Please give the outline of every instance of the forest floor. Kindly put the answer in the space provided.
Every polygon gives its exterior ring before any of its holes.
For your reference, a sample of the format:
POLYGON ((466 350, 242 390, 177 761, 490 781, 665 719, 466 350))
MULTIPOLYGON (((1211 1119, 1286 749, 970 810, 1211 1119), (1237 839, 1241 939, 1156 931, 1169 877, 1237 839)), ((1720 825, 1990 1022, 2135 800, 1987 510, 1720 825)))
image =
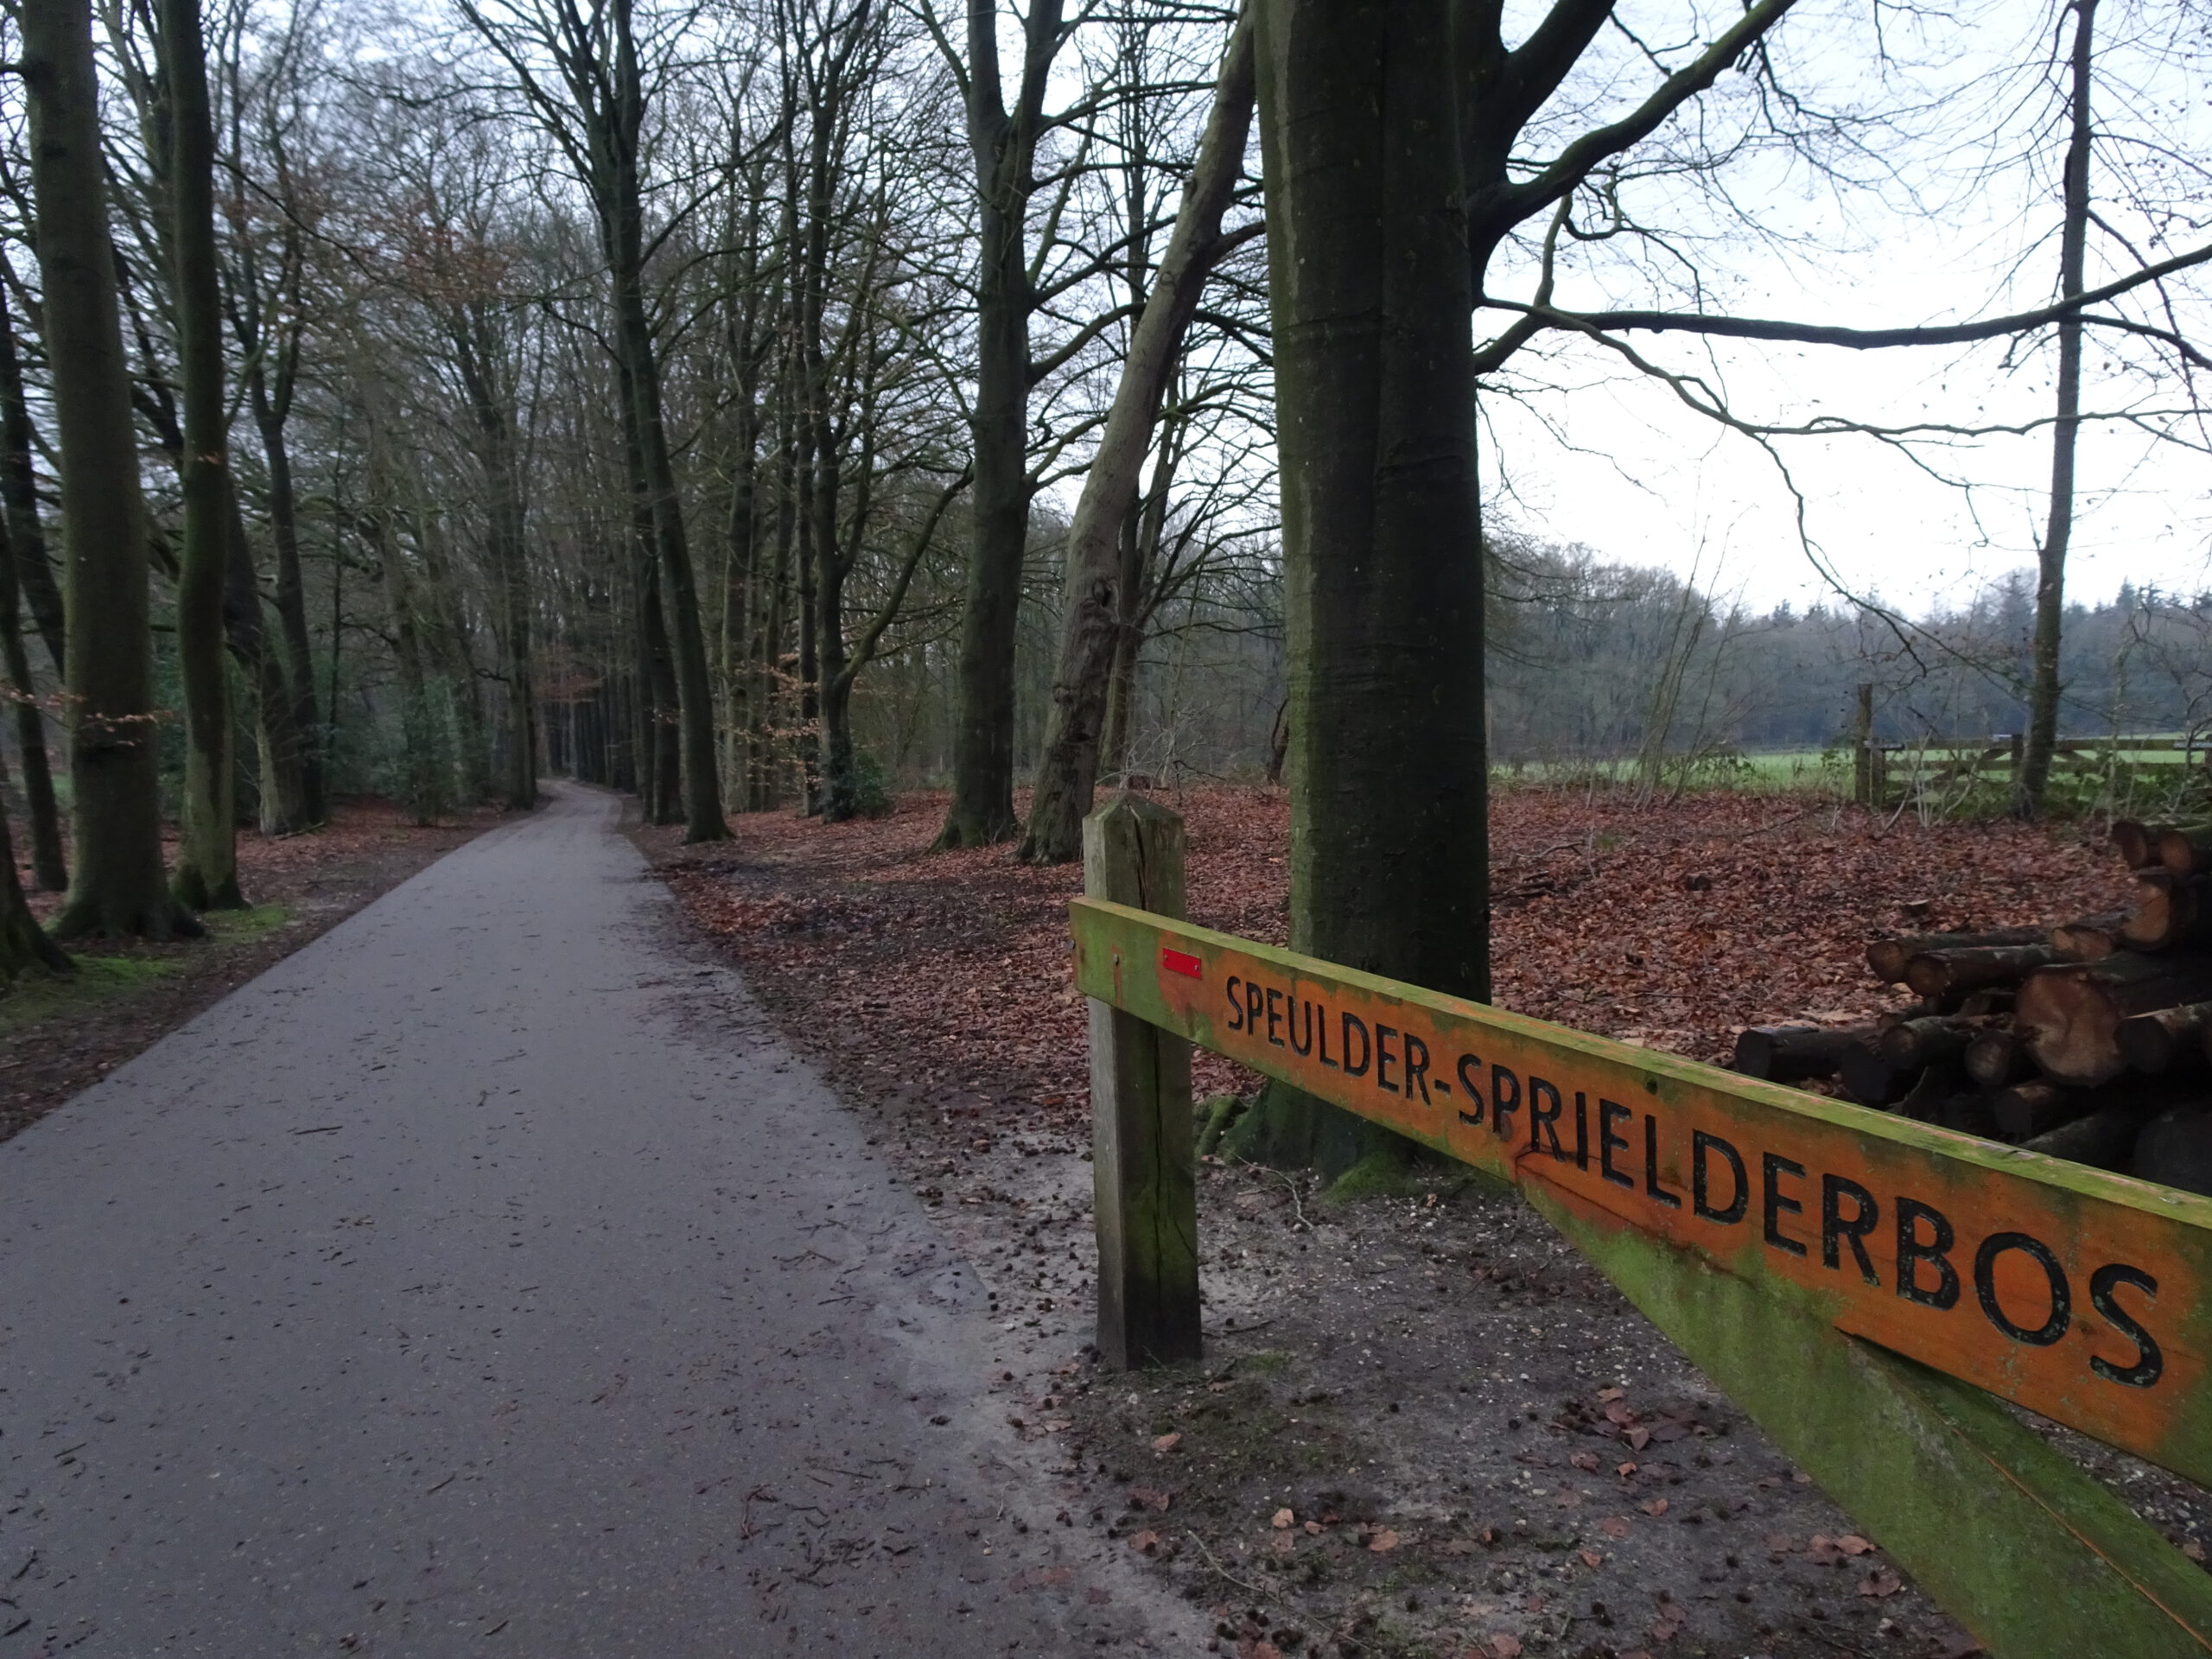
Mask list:
MULTIPOLYGON (((350 798, 334 804, 331 823, 311 834, 272 838, 243 830, 238 842, 241 885, 253 908, 209 914, 207 938, 166 944, 85 942, 70 947, 78 971, 65 978, 29 973, 0 998, 0 1141, 12 1136, 268 967, 300 949, 434 861, 501 821, 498 811, 486 808, 425 829, 391 802, 350 798)), ((43 922, 59 910, 62 895, 32 892, 30 907, 43 922)), ((29 889, 29 871, 18 872, 29 889)))
MULTIPOLYGON (((681 849, 671 830, 636 832, 696 922, 744 970, 756 994, 854 1105, 984 1277, 1003 1339, 993 1388, 1018 1432, 1064 1446, 1065 1519, 1123 1538, 1215 1619, 1215 1649, 1253 1659, 1294 1654, 1510 1659, 1515 1656, 1967 1656, 1980 1650, 1617 1293, 1518 1201, 1459 1173, 1395 1196, 1330 1203, 1306 1179, 1212 1162, 1202 1172, 1200 1231, 1208 1355, 1205 1366, 1133 1377, 1099 1371, 1088 1348, 1091 1270, 1084 1011, 1071 984, 1065 907, 1080 873, 1015 866, 1005 849, 930 855, 943 799, 916 795, 885 819, 829 827, 779 813, 741 817, 734 843, 681 849)), ((1892 1004, 1864 969, 1864 944, 1884 932, 2020 925, 2117 908, 2126 873, 2088 829, 1942 825, 1727 792, 1637 809, 1623 795, 1532 790, 1503 793, 1493 804, 1497 1000, 1521 1011, 1706 1060, 1725 1058, 1740 1026, 1800 1018, 1841 1021, 1892 1004)), ((1286 928, 1287 804, 1281 791, 1222 787, 1165 797, 1187 821, 1191 918, 1233 933, 1281 942, 1286 928)), ((2194 1557, 2212 1540, 2212 1513, 2196 1488, 2058 1433, 2194 1557)), ((1251 1075, 1199 1054, 1198 1095, 1250 1089, 1251 1075)))

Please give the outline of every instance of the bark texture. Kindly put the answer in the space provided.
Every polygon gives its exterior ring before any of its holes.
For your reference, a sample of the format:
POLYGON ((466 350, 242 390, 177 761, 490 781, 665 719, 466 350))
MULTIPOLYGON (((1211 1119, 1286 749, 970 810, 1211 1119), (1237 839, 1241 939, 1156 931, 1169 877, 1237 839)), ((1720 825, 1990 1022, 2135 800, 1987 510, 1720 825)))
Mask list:
POLYGON ((148 537, 108 223, 89 5, 83 0, 30 0, 19 10, 48 350, 52 365, 67 569, 68 730, 77 869, 55 934, 139 935, 156 938, 200 932, 199 924, 170 897, 162 868, 148 593, 148 537))
POLYGON ((1027 216, 1046 82, 1062 37, 1063 0, 1033 0, 1024 20, 1020 74, 1011 105, 1005 99, 1001 78, 996 0, 968 0, 967 116, 978 200, 977 347, 976 385, 970 421, 974 462, 973 533, 957 669, 957 701, 953 721, 951 798, 937 844, 942 849, 982 845, 1009 839, 1020 830, 1013 800, 1016 631, 1033 485, 1027 471, 1027 412, 1031 378, 1029 324, 1035 301, 1027 255, 1027 216))
MULTIPOLYGON (((1467 321, 1473 300, 1454 81, 1452 7, 1443 0, 1355 4, 1263 0, 1258 10, 1258 100, 1265 156, 1270 285, 1275 349, 1290 677, 1293 949, 1476 1001, 1490 993, 1483 573, 1474 442, 1474 382, 1467 321)), ((1380 1131, 1309 1097, 1278 1090, 1239 1126, 1252 1154, 1341 1170, 1387 1146, 1380 1131)))
MULTIPOLYGON (((1168 243, 1135 331, 1099 447, 1084 481, 1070 535, 1061 635, 1045 745, 1020 855, 1026 861, 1063 864, 1082 855, 1082 821, 1091 807, 1118 658, 1134 654, 1134 642, 1126 639, 1132 594, 1123 542, 1154 428, 1218 245, 1222 219, 1241 172, 1255 105, 1254 22, 1249 9, 1234 31, 1217 81, 1215 102, 1168 243)), ((1116 726, 1126 733, 1126 711, 1116 726)))
POLYGON ((186 760, 180 841, 173 884, 177 901, 195 910, 244 907, 236 861, 232 722, 224 626, 229 493, 221 302, 213 222, 213 142, 199 0, 157 0, 168 168, 168 243, 183 426, 181 551, 176 601, 177 649, 185 702, 186 760))
MULTIPOLYGON (((2064 577, 2073 524, 2084 325, 2076 313, 2059 322, 2056 417, 2052 429, 2051 483, 2046 531, 2039 553, 2027 730, 2015 806, 2018 814, 2033 818, 2043 812, 2056 743, 2062 690, 2059 674, 2064 606, 2064 577)), ((2089 172, 2093 137, 2091 100, 2094 29, 2097 0, 2070 0, 2075 26, 2069 60, 2069 132, 2063 168, 2059 298, 2074 299, 2084 291, 2087 232, 2090 218, 2089 172)))

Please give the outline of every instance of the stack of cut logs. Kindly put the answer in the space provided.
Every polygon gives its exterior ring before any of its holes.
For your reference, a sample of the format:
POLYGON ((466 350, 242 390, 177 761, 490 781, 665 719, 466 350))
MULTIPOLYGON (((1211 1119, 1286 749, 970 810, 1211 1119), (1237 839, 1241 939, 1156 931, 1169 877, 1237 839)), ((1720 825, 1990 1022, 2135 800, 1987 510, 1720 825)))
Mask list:
POLYGON ((1867 948, 1867 962, 1880 979, 1918 993, 1920 1006, 1858 1028, 1782 1027, 1746 1029, 1737 1041, 1735 1070, 1783 1084, 1834 1078, 1850 1100, 1930 1122, 2200 1192, 2212 1193, 2212 825, 2155 826, 2125 821, 2113 825, 2113 842, 2136 874, 2133 911, 2044 927, 1882 939, 1867 948))

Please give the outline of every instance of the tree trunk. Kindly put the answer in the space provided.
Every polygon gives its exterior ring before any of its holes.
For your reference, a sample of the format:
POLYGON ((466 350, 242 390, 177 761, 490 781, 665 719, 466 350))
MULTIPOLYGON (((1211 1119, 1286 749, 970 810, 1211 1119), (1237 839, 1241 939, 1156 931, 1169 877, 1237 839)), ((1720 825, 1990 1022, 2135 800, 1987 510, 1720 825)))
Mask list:
POLYGON ((640 141, 645 101, 642 74, 632 37, 631 0, 613 0, 611 86, 605 103, 586 114, 600 153, 592 183, 612 279, 617 346, 626 370, 622 390, 652 512, 677 698, 687 844, 727 838, 715 751, 713 692, 696 585, 665 429, 658 353, 645 303, 640 141))
POLYGON ((298 536, 296 497, 285 432, 288 397, 271 399, 262 367, 257 363, 249 374, 249 391, 268 467, 270 522, 276 558, 275 601, 283 641, 292 729, 303 746, 298 758, 304 816, 310 825, 327 822, 328 807, 324 762, 320 742, 321 720, 316 700, 298 536))
POLYGON ((4 501, 16 574, 35 623, 48 647, 57 680, 66 676, 66 619, 60 588, 50 561, 37 497, 35 461, 35 434, 29 407, 14 321, 8 308, 6 283, 0 283, 0 499, 4 501))
POLYGON ((291 836, 309 827, 299 760, 305 741, 293 725, 293 707, 282 666, 270 646, 264 620, 249 533, 233 480, 226 471, 223 478, 226 536, 226 561, 223 622, 230 653, 255 690, 258 735, 260 787, 257 824, 263 836, 291 836))
POLYGON ((942 849, 992 844, 1012 837, 1020 828, 1013 806, 1013 753, 1015 697, 1014 650, 1030 503, 1027 454, 1029 302, 1021 220, 995 202, 982 206, 981 236, 983 266, 978 293, 977 384, 970 422, 975 470, 972 542, 962 622, 952 728, 952 797, 936 843, 942 849))
POLYGON ((1029 322, 1035 302, 1027 264, 1026 226, 1046 79, 1062 38, 1063 0, 1033 0, 1023 22, 1022 73, 1014 105, 1008 110, 1001 92, 996 0, 968 0, 967 124, 978 194, 977 382, 970 417, 974 470, 973 530, 957 671, 951 749, 952 796, 936 846, 942 849, 993 844, 1019 833, 1013 800, 1016 635, 1032 486, 1027 469, 1027 409, 1030 387, 1029 322))
MULTIPOLYGON (((1467 323, 1473 302, 1454 97, 1452 9, 1446 0, 1320 3, 1319 0, 1260 0, 1257 82, 1267 184, 1290 671, 1293 949, 1479 1001, 1490 995, 1483 567, 1476 479, 1474 384, 1467 323)), ((1293 1090, 1274 1089, 1238 1128, 1249 1153, 1338 1170, 1390 1148, 1385 1133, 1293 1090)))
MULTIPOLYGON (((71 973, 75 966, 70 957, 51 940, 30 912, 20 881, 9 823, 3 810, 0 810, 0 983, 10 983, 33 967, 56 974, 71 973)), ((0 767, 0 781, 4 781, 4 769, 0 767)))
MULTIPOLYGON (((683 820, 677 685, 659 591, 658 571, 650 541, 640 541, 637 563, 645 669, 647 676, 647 736, 648 791, 644 804, 648 822, 660 826, 683 820)), ((639 526, 642 537, 649 527, 639 526)))
POLYGON ((1235 29, 1219 75, 1214 105, 1165 253, 1134 334, 1098 448, 1086 475, 1070 533, 1060 645, 1046 740, 1020 856, 1031 863, 1065 863, 1082 856, 1082 822, 1092 805, 1109 693, 1132 597, 1126 594, 1122 540, 1155 422, 1218 245, 1221 220, 1243 167, 1254 103, 1254 27, 1249 10, 1235 29))
POLYGON ((162 867, 148 589, 148 537, 110 236, 89 8, 85 0, 27 0, 20 10, 39 258, 45 302, 48 354, 53 372, 67 571, 69 728, 76 868, 56 936, 140 935, 157 939, 201 932, 200 925, 170 897, 162 867))
POLYGON ((213 219, 213 142, 199 0, 157 0, 167 141, 168 227, 183 436, 181 551, 175 606, 177 649, 185 702, 186 760, 180 842, 172 885, 177 899, 195 910, 245 907, 237 873, 232 734, 223 613, 228 560, 227 385, 213 219))
POLYGON ((414 475, 416 543, 423 562, 423 607, 429 622, 434 662, 440 662, 454 706, 459 750, 455 768, 464 799, 473 804, 484 799, 490 787, 490 748, 486 718, 467 623, 443 533, 443 523, 434 505, 420 497, 422 480, 418 472, 414 475))
POLYGON ((44 892, 63 892, 67 883, 67 861, 47 743, 44 717, 38 702, 29 658, 22 634, 20 607, 12 550, 0 550, 0 650, 4 650, 8 676, 15 692, 15 716, 32 838, 32 866, 35 882, 44 892))
MULTIPOLYGON (((2080 422, 2083 323, 2076 314, 2058 324, 2058 368, 2048 521, 2038 563, 2027 732, 2015 808, 2020 817, 2034 818, 2043 812, 2056 742, 2062 689, 2059 675, 2063 614, 2064 575, 2073 522, 2076 454, 2080 422)), ((2069 0, 2075 21, 2069 67, 2069 134, 2063 169, 2060 298, 2071 299, 2084 290, 2087 232, 2090 217, 2089 171, 2093 138, 2090 106, 2094 25, 2097 0, 2069 0)))

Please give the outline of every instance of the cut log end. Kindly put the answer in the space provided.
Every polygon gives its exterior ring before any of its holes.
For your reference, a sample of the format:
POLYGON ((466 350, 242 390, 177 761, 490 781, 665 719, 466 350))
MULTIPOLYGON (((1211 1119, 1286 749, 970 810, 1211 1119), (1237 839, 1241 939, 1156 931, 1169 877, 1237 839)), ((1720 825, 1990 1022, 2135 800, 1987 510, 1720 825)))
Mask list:
POLYGON ((2212 1036, 2212 1002, 2196 1002, 2133 1015, 2120 1021, 2114 1037, 2125 1063, 2134 1071, 2156 1075, 2180 1069, 2194 1069, 2206 1063, 2208 1038, 2212 1036))
POLYGON ((2159 1114, 2143 1128, 2135 1142, 2129 1171, 2139 1178, 2201 1194, 2212 1195, 2212 1112, 2199 1103, 2177 1107, 2159 1114))
MULTIPOLYGON (((1910 988, 1925 998, 1940 999, 1961 996, 1986 988, 2019 984, 2031 972, 2059 960, 2048 944, 2037 942, 1989 946, 1949 947, 1921 951, 1906 963, 1904 979, 1910 988)), ((2044 930, 2031 930, 2036 941, 2045 939, 2044 930)))
POLYGON ((2130 868, 2139 869, 2152 862, 2152 832, 2147 825, 2133 819, 2118 819, 2112 823, 2111 838, 2115 849, 2130 868))
POLYGON ((1846 1049, 1867 1039, 1871 1033, 1864 1027, 1842 1028, 1796 1026, 1747 1028, 1738 1034, 1731 1068, 1741 1074, 1777 1083, 1794 1083, 1835 1076, 1846 1049))
POLYGON ((1965 933, 1949 933, 1899 937, 1876 941, 1866 948, 1866 959, 1872 972, 1885 983, 1905 983, 1907 968, 1913 957, 1931 951, 1968 948, 2030 944, 2044 942, 2044 931, 2033 926, 1965 933))

